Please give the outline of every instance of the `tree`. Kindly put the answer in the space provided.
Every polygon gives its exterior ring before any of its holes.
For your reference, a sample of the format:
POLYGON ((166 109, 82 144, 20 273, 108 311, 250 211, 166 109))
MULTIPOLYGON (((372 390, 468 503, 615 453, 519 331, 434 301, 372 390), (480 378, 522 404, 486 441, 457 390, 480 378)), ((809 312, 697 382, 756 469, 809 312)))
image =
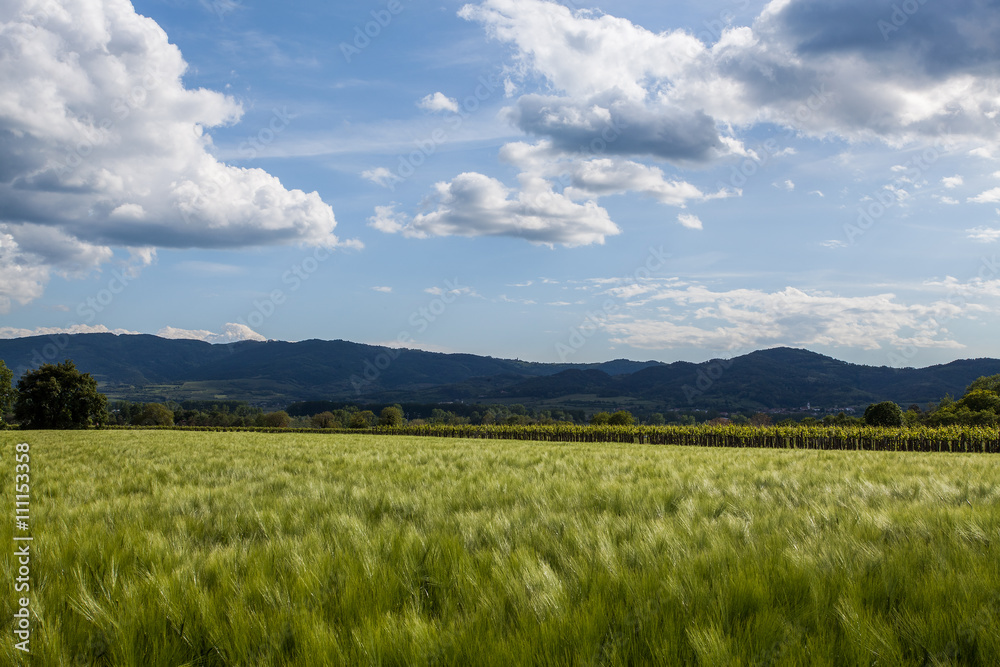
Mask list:
POLYGON ((611 418, 611 414, 607 412, 598 412, 591 417, 590 424, 593 425, 608 425, 611 418))
POLYGON ((15 402, 16 392, 13 386, 13 372, 7 368, 4 361, 0 359, 0 428, 4 425, 5 416, 12 411, 15 402))
POLYGON ((137 426, 174 426, 174 413, 166 405, 159 403, 151 403, 143 406, 139 412, 132 418, 131 424, 137 426))
POLYGON ((390 427, 402 426, 404 422, 404 415, 400 406, 389 406, 382 409, 379 418, 378 424, 381 426, 392 426, 390 427))
POLYGON ((968 392, 956 403, 956 407, 966 406, 971 412, 992 412, 1000 415, 1000 395, 993 391, 978 389, 973 389, 968 392))
POLYGON ((109 403, 109 424, 118 426, 131 425, 141 412, 144 406, 143 404, 135 403, 125 400, 120 400, 109 403))
POLYGON ((956 402, 947 396, 927 418, 927 423, 933 426, 958 424, 965 425, 992 426, 1000 424, 1000 375, 980 377, 970 384, 964 396, 956 402))
POLYGON ((335 428, 339 427, 340 425, 334 414, 330 411, 325 411, 312 416, 311 421, 312 425, 316 428, 322 429, 335 428))
POLYGON ((983 376, 974 381, 966 390, 966 395, 974 391, 987 391, 1000 395, 1000 374, 990 376, 983 376))
POLYGON ((749 419, 749 423, 754 426, 763 427, 771 426, 773 422, 771 416, 765 413, 756 413, 749 419))
POLYGON ((904 421, 903 412, 900 406, 891 401, 888 401, 869 405, 864 414, 863 418, 866 424, 870 426, 893 427, 901 427, 904 421))
POLYGON ((15 409, 15 418, 25 429, 61 429, 84 428, 94 425, 100 426, 109 420, 106 397, 97 390, 97 381, 88 373, 80 373, 72 361, 67 360, 58 365, 44 364, 36 370, 28 370, 18 382, 15 409))
POLYGON ((350 421, 350 428, 359 429, 369 428, 375 425, 376 421, 376 415, 370 410, 364 410, 353 414, 350 421))
POLYGON ((291 419, 287 412, 283 411, 276 411, 274 412, 266 413, 258 418, 259 424, 261 426, 271 428, 286 428, 291 424, 291 419))
POLYGON ((620 426, 632 426, 635 422, 634 416, 629 411, 619 410, 610 416, 608 422, 609 425, 620 426))

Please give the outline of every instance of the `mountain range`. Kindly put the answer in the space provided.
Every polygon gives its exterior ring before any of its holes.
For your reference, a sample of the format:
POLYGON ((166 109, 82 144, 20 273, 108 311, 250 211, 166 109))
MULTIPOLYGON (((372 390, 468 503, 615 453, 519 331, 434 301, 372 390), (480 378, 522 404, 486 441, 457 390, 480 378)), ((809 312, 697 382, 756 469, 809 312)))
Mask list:
POLYGON ((43 363, 72 359, 80 370, 91 373, 109 398, 140 401, 191 400, 241 400, 266 407, 286 405, 294 401, 333 400, 366 403, 411 402, 521 403, 532 407, 601 409, 622 408, 649 411, 712 409, 723 411, 790 410, 808 406, 825 409, 862 408, 872 402, 890 399, 904 406, 937 402, 947 393, 958 397, 977 376, 1000 374, 1000 359, 971 359, 917 369, 863 366, 842 361, 806 350, 785 348, 766 349, 727 360, 718 359, 702 363, 617 360, 593 364, 538 363, 465 354, 449 354, 366 345, 339 340, 276 341, 211 344, 200 341, 168 339, 149 335, 61 334, 0 340, 0 357, 17 377, 43 363))

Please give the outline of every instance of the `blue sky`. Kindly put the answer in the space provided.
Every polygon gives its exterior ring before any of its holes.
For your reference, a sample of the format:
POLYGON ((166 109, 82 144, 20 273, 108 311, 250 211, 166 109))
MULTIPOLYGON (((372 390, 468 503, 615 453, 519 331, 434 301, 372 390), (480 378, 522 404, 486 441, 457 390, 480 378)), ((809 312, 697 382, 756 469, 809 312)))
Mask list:
POLYGON ((598 361, 617 358, 697 361, 786 344, 874 365, 924 366, 960 358, 1000 356, 996 337, 1000 293, 1000 7, 996 2, 898 3, 878 1, 548 2, 542 0, 302 2, 18 0, 0 11, 0 335, 9 337, 68 330, 155 333, 217 342, 250 338, 347 340, 544 361, 598 361))

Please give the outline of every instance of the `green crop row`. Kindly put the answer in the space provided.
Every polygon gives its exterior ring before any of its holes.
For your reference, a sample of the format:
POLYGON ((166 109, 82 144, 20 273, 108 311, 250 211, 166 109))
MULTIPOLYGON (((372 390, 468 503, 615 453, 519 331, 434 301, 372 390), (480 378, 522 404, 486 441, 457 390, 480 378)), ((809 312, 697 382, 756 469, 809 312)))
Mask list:
POLYGON ((716 447, 830 450, 1000 453, 1000 428, 963 426, 884 428, 880 427, 770 426, 701 425, 695 426, 619 426, 545 425, 425 425, 379 426, 362 429, 330 429, 243 427, 109 427, 113 429, 149 429, 225 432, 230 431, 267 433, 327 433, 422 436, 476 439, 590 443, 603 442, 716 447))
POLYGON ((899 428, 864 427, 812 427, 808 426, 766 427, 722 425, 682 426, 586 426, 564 425, 500 425, 474 426, 421 425, 396 427, 374 427, 369 432, 382 435, 406 435, 490 439, 529 440, 549 442, 604 442, 716 447, 842 450, 1000 453, 1000 429, 993 427, 921 427, 899 428))

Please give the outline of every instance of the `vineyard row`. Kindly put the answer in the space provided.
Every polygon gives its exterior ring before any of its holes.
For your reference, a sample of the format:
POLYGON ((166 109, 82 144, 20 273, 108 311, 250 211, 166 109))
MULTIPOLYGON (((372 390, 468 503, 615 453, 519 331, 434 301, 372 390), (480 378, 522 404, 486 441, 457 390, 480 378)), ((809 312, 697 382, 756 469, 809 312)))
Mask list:
POLYGON ((682 426, 589 426, 556 424, 552 425, 450 425, 382 426, 360 429, 300 429, 197 427, 172 427, 183 430, 279 432, 367 434, 390 436, 412 436, 578 443, 628 443, 660 445, 748 448, 937 452, 1000 453, 1000 428, 962 426, 883 428, 879 427, 755 426, 712 425, 682 426))

